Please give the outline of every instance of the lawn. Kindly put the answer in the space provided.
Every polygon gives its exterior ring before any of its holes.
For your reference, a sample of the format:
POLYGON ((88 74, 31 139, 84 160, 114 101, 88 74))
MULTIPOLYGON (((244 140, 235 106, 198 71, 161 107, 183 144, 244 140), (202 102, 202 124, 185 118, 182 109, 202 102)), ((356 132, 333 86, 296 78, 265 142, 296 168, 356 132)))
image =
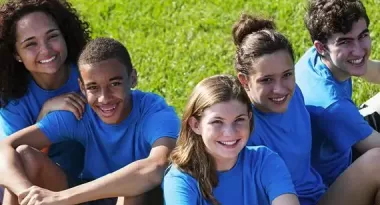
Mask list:
MULTIPOLYGON (((137 0, 133 1, 121 0, 69 0, 90 24, 94 37, 107 36, 120 40, 129 49, 134 64, 139 74, 138 89, 155 92, 162 95, 181 113, 185 105, 188 96, 195 84, 207 76, 222 73, 234 73, 233 62, 235 48, 232 41, 231 32, 232 24, 238 19, 241 12, 246 11, 251 13, 273 18, 277 24, 278 30, 284 33, 293 43, 297 59, 311 46, 311 42, 302 20, 305 12, 305 2, 298 0, 269 0, 265 1, 253 0, 210 0, 206 1, 186 0, 173 1, 169 0, 137 0)), ((358 105, 379 91, 379 86, 367 84, 360 79, 355 79, 353 99, 358 105)), ((380 59, 379 41, 380 24, 371 23, 370 27, 373 45, 372 58, 380 59)), ((372 22, 380 18, 378 7, 380 0, 365 0, 364 2, 372 22)))

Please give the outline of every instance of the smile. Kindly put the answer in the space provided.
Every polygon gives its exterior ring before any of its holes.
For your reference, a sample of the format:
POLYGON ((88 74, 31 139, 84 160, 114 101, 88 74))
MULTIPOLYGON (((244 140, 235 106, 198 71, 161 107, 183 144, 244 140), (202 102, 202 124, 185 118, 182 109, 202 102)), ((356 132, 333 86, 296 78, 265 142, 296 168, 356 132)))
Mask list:
POLYGON ((286 95, 282 97, 270 98, 269 99, 273 102, 277 104, 281 104, 285 102, 287 98, 288 95, 286 95))
POLYGON ((219 141, 217 142, 223 145, 231 146, 236 144, 241 140, 239 139, 240 140, 226 141, 219 141))
POLYGON ((42 64, 52 62, 55 58, 56 60, 56 56, 54 56, 48 59, 39 61, 39 63, 41 63, 42 64))
POLYGON ((352 64, 358 65, 364 62, 364 57, 359 59, 353 60, 349 60, 348 62, 352 64))
POLYGON ((117 105, 118 104, 113 104, 109 105, 99 105, 98 107, 101 112, 101 115, 104 117, 109 117, 113 116, 114 113, 116 109, 117 105))

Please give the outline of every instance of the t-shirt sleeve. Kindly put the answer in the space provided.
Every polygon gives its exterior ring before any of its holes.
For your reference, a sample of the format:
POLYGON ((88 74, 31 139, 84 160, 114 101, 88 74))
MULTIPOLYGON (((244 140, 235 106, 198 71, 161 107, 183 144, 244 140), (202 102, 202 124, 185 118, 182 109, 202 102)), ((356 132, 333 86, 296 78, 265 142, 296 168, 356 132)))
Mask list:
POLYGON ((49 139, 53 143, 61 142, 68 140, 74 140, 81 141, 80 137, 84 137, 86 134, 82 133, 84 129, 80 126, 82 125, 81 121, 78 121, 73 113, 69 111, 53 111, 48 114, 41 120, 36 124, 39 128, 49 139))
POLYGON ((354 103, 348 100, 339 100, 333 104, 328 107, 324 112, 319 122, 320 128, 325 136, 333 143, 338 150, 344 151, 348 149, 359 141, 363 140, 371 134, 373 130, 371 126, 367 122, 359 112, 358 108, 354 104, 354 103))
POLYGON ((153 145, 156 140, 163 137, 177 138, 179 134, 180 126, 180 121, 175 111, 172 107, 168 107, 168 108, 163 109, 154 113, 149 114, 149 116, 145 117, 145 118, 143 122, 143 135, 147 141, 150 145, 153 145))
POLYGON ((15 110, 11 110, 6 108, 1 108, 0 111, 0 139, 2 139, 22 129, 31 125, 32 125, 27 119, 15 110))
POLYGON ((261 176, 264 187, 269 198, 271 202, 276 198, 284 194, 296 194, 292 180, 291 176, 284 162, 281 157, 277 154, 267 149, 267 155, 264 160, 262 166, 262 172, 261 176))
POLYGON ((169 173, 164 177, 163 184, 163 189, 165 204, 168 205, 193 205, 198 204, 199 199, 197 198, 199 197, 197 189, 197 185, 195 180, 188 177, 183 174, 183 176, 179 175, 172 175, 169 173))

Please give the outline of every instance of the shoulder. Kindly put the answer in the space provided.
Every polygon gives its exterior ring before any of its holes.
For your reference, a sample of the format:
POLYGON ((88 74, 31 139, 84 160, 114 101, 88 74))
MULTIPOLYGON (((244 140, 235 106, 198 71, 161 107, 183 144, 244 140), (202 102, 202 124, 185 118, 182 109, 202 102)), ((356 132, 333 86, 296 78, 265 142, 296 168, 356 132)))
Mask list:
POLYGON ((154 117, 154 118, 161 117, 165 119, 168 118, 177 118, 176 112, 174 108, 174 107, 171 106, 167 104, 166 100, 161 96, 157 94, 148 92, 144 92, 137 90, 133 90, 132 93, 133 105, 134 109, 138 109, 138 111, 140 118, 144 119, 154 117))
POLYGON ((175 165, 171 165, 168 169, 167 172, 164 177, 164 187, 165 185, 165 184, 169 184, 181 186, 188 186, 193 188, 197 187, 197 180, 193 177, 187 173, 184 172, 178 169, 175 165))

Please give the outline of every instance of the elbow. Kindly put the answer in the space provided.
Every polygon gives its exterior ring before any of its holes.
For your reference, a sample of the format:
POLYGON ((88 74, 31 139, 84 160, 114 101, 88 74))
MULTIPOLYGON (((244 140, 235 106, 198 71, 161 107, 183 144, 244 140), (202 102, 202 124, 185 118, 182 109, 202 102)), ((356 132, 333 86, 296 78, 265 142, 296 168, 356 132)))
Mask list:
POLYGON ((165 171, 168 166, 169 163, 168 160, 158 160, 156 158, 152 164, 154 166, 152 167, 153 171, 152 182, 155 186, 161 184, 162 180, 164 176, 165 171))

